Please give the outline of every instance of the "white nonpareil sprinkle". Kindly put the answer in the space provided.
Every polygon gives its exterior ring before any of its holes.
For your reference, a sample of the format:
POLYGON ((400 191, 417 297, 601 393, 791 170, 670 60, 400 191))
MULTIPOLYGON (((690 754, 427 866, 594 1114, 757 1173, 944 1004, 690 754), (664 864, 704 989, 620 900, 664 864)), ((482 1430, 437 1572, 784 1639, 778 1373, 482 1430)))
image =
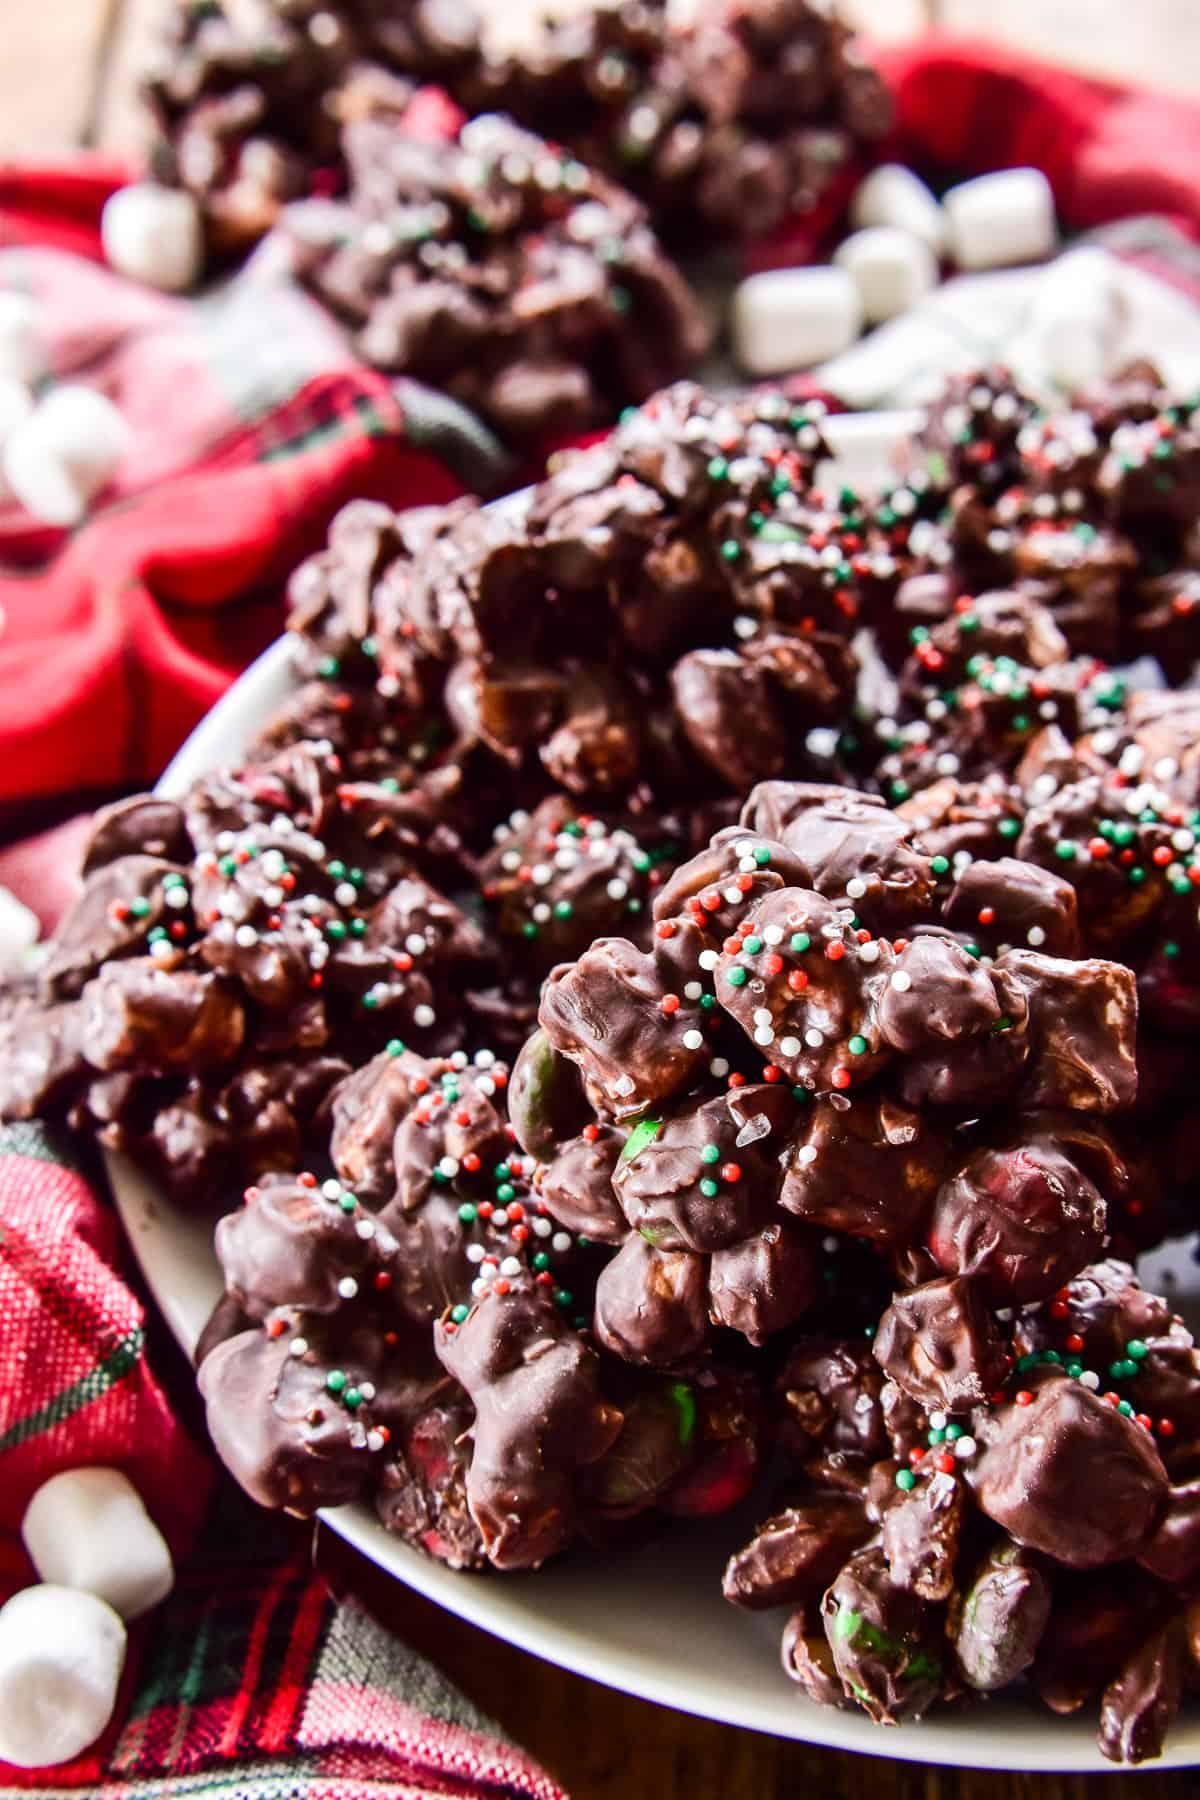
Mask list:
POLYGON ((369 1451, 376 1452, 382 1449, 387 1441, 382 1432, 376 1427, 367 1432, 366 1446, 369 1451))
POLYGON ((775 1032, 770 1025, 764 1025, 756 1028, 754 1034, 754 1042, 761 1047, 766 1047, 774 1041, 775 1032))
POLYGON ((302 1358, 308 1351, 308 1342, 303 1336, 296 1336, 289 1345, 289 1354, 295 1358, 302 1358))
POLYGON ((742 901, 743 897, 741 890, 734 886, 723 889, 723 897, 728 905, 737 905, 742 901))
POLYGON ((357 889, 350 881, 338 882, 335 888, 334 897, 337 904, 343 907, 353 906, 357 900, 357 889))
POLYGON ((453 1068, 458 1071, 464 1070, 468 1065, 468 1058, 465 1052, 461 1050, 457 1050, 451 1054, 450 1060, 453 1068))
POLYGON ((756 872, 758 866, 753 856, 744 856, 738 861, 739 872, 752 874, 756 872))
POLYGON ((815 1147, 810 1145, 803 1145, 796 1152, 796 1161, 799 1165, 807 1167, 814 1163, 817 1157, 817 1151, 815 1147))
POLYGON ((718 1056, 709 1063, 709 1072, 715 1077, 719 1079, 728 1074, 730 1066, 727 1059, 718 1056))
POLYGON ((825 1253, 829 1254, 833 1254, 837 1253, 840 1247, 840 1241, 834 1234, 827 1234, 822 1241, 822 1248, 825 1253))
POLYGON ((546 863, 540 863, 532 867, 531 874, 531 880, 536 885, 546 885, 552 880, 553 871, 550 865, 546 863))
POLYGON ((762 935, 765 943, 773 947, 778 945, 783 941, 784 933, 781 927, 774 925, 769 925, 763 929, 762 935))
POLYGON ((191 897, 189 889, 184 885, 175 885, 165 890, 162 897, 165 905, 173 909, 182 909, 188 905, 191 897))
POLYGON ((496 1092, 494 1080, 487 1076, 482 1076, 476 1083, 477 1089, 480 1094, 490 1097, 496 1092))
POLYGON ((338 1281, 337 1290, 340 1297, 347 1300, 355 1298, 358 1292, 358 1284, 354 1277, 347 1276, 338 1281))
POLYGON ((769 1009, 760 1007, 753 1010, 752 1018, 755 1025, 773 1024, 773 1016, 769 1009))
POLYGON ((1037 925, 1032 925, 1027 932, 1027 942, 1034 947, 1040 947, 1045 941, 1046 934, 1044 928, 1037 925))
POLYGON ((337 1201, 341 1198, 342 1184, 337 1180, 332 1178, 323 1182, 321 1191, 326 1200, 337 1201))
POLYGON ((424 953, 427 947, 427 942, 425 936, 419 933, 409 933, 405 939, 405 948, 411 955, 418 956, 424 953))
POLYGON ((476 1052, 473 1060, 476 1067, 483 1069, 488 1069, 494 1066, 496 1061, 495 1053, 485 1048, 476 1052))
POLYGON ((413 1015, 414 1022, 418 1027, 427 1028, 433 1025, 436 1019, 436 1013, 432 1007, 424 1003, 415 1007, 413 1015))
POLYGON ((513 1256, 507 1256, 500 1263, 500 1274, 510 1277, 521 1273, 522 1265, 518 1258, 513 1256))
POLYGON ((794 1035, 788 1035, 781 1040, 779 1046, 780 1053, 786 1057, 793 1057, 798 1054, 802 1046, 799 1038, 794 1035))
POLYGON ((477 1299, 483 1297, 489 1290, 490 1283, 488 1279, 484 1277, 480 1277, 471 1283, 471 1296, 477 1299))
POLYGON ((715 950, 707 949, 700 953, 698 961, 701 968, 711 972, 718 964, 718 954, 715 950))
POLYGON ((846 889, 847 896, 852 899, 860 899, 867 893, 867 884, 861 877, 855 877, 847 882, 846 889))
POLYGON ((971 1435, 964 1435, 956 1440, 953 1447, 953 1453, 959 1460, 968 1460, 976 1454, 977 1448, 976 1440, 971 1435))
POLYGON ((1078 1379, 1082 1385, 1094 1391, 1100 1387, 1100 1378, 1097 1372, 1090 1370, 1085 1370, 1079 1375, 1078 1379))
POLYGON ((912 986, 912 977, 907 971, 899 970, 893 973, 890 979, 892 987, 900 992, 908 992, 912 986))
POLYGON ((930 1412, 928 1419, 929 1427, 935 1430, 944 1430, 948 1422, 948 1415, 943 1411, 930 1412))
POLYGON ((451 1179, 459 1173, 460 1165, 457 1159, 446 1154, 439 1161, 437 1167, 442 1174, 451 1179))
POLYGON ((607 883, 606 892, 609 898, 619 901, 628 895, 628 883, 618 876, 607 883))
POLYGON ((358 1384, 359 1391, 364 1401, 370 1402, 375 1399, 377 1392, 375 1384, 369 1381, 365 1381, 358 1384))
POLYGON ((370 1218, 360 1218, 356 1224, 356 1234, 362 1241, 369 1241, 374 1238, 376 1231, 375 1223, 370 1218))
POLYGON ((682 1039, 683 1046, 690 1050, 697 1050, 703 1047, 704 1040, 702 1032, 693 1028, 684 1033, 682 1039))
POLYGON ((822 1047, 825 1041, 823 1033, 813 1026, 807 1030, 804 1035, 805 1044, 814 1049, 822 1047))
POLYGON ((553 1236, 551 1243, 551 1248, 558 1253, 563 1254, 571 1248, 571 1238, 569 1234, 559 1230, 553 1236))
POLYGON ((543 1216, 535 1216, 531 1222, 532 1230, 537 1237, 543 1239, 551 1235, 553 1228, 551 1221, 543 1216))
POLYGON ((540 902, 532 908, 532 917, 535 922, 540 923, 544 923, 551 918, 551 910, 549 905, 544 902, 540 902))
POLYGON ((873 964, 878 960, 879 950, 877 943, 872 941, 860 946, 858 950, 859 961, 869 964, 873 964))
POLYGON ((690 1000, 698 1000, 702 995, 704 990, 702 984, 697 981, 692 981, 685 984, 683 991, 684 997, 690 1000))
POLYGON ((472 1243, 467 1246, 465 1254, 469 1263, 476 1264, 480 1263, 483 1259, 485 1253, 484 1248, 480 1243, 472 1243))

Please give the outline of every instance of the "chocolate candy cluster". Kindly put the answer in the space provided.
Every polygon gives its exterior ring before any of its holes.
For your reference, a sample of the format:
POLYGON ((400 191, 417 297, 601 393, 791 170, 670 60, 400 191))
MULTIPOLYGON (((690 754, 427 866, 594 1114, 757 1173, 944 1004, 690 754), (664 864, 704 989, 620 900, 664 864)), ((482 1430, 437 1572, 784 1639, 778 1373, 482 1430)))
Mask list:
POLYGON ((603 1547, 742 1500, 777 1446, 792 1465, 776 1509, 726 1575, 731 1598, 790 1607, 784 1663, 811 1696, 894 1720, 1024 1677, 1060 1711, 1099 1697, 1104 1750, 1130 1762, 1154 1754, 1198 1656, 1200 1367, 1171 1307, 1138 1287, 1130 1259, 1197 1218, 1192 1067, 1200 1020, 1200 821, 1190 615, 1192 408, 1144 370, 1045 413, 994 369, 955 381, 897 486, 875 499, 819 485, 824 408, 771 393, 731 400, 679 383, 499 508, 349 506, 289 587, 297 688, 232 769, 209 774, 178 802, 138 797, 98 817, 79 898, 31 976, 0 1003, 0 1109, 9 1117, 57 1109, 215 1215, 226 1293, 200 1345, 201 1380, 220 1453, 258 1499, 298 1510, 364 1497, 392 1530, 458 1567, 528 1568, 581 1537, 603 1547))
POLYGON ((1138 1762, 1159 1753, 1184 1689, 1200 1690, 1200 1353, 1168 1303, 1142 1290, 1128 1264, 1110 1260, 1093 1264, 1036 1305, 990 1313, 976 1279, 941 1280, 897 1298, 884 1314, 873 1341, 811 1340, 790 1353, 776 1380, 777 1427, 794 1471, 784 1504, 727 1564, 724 1593, 739 1606, 793 1608, 782 1637, 783 1668, 813 1700, 837 1706, 861 1705, 878 1723, 895 1724, 974 1693, 990 1694, 1025 1676, 1045 1705, 1064 1715, 1099 1700, 1101 1750, 1114 1761, 1138 1762))
POLYGON ((201 205, 210 255, 217 261, 245 252, 272 226, 286 202, 311 194, 334 194, 345 184, 341 127, 364 116, 400 121, 421 82, 454 84, 478 64, 479 19, 470 0, 248 0, 228 7, 223 0, 174 0, 162 10, 159 39, 142 80, 142 92, 156 132, 150 160, 158 178, 191 191, 201 205))
POLYGON ((298 277, 352 328, 358 353, 370 364, 426 381, 466 403, 510 442, 594 426, 691 367, 706 348, 707 332, 696 301, 682 276, 661 250, 640 202, 569 154, 496 114, 468 120, 454 138, 419 139, 376 116, 354 120, 343 133, 350 188, 346 200, 299 204, 282 215, 298 277))
MULTIPOLYGON (((445 91, 468 117, 500 110, 639 195, 663 235, 691 243, 761 235, 787 215, 812 209, 860 148, 880 138, 891 124, 891 98, 844 21, 809 0, 718 0, 689 23, 668 23, 664 0, 602 0, 553 23, 518 55, 488 51, 474 0, 170 0, 142 89, 155 130, 154 165, 159 178, 187 188, 200 201, 213 257, 237 255, 263 236, 290 200, 339 193, 364 154, 373 176, 395 166, 403 151, 342 135, 365 118, 411 130, 419 123, 409 104, 423 83, 445 91)), ((564 257, 563 281, 576 288, 579 274, 564 257)), ((422 101, 427 123, 435 107, 427 93, 422 101)), ((629 229, 618 216, 608 235, 629 229)))
POLYGON ((741 0, 703 7, 689 23, 669 23, 664 0, 601 0, 556 22, 526 55, 485 59, 463 91, 469 102, 476 90, 515 117, 558 140, 641 195, 664 238, 692 245, 762 236, 791 214, 811 211, 863 147, 883 137, 893 120, 890 94, 843 19, 810 0, 741 0))

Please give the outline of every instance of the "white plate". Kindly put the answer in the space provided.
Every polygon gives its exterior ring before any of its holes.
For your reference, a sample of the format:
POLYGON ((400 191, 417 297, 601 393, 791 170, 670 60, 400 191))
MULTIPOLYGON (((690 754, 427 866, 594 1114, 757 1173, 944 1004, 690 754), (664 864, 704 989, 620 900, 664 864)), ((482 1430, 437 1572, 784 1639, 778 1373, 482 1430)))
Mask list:
MULTIPOLYGON (((1059 1720, 1019 1698, 976 1704, 889 1732, 872 1725, 865 1715, 818 1707, 802 1698, 778 1667, 778 1643, 783 1614, 741 1614, 722 1600, 719 1583, 724 1558, 747 1535, 745 1516, 674 1529, 655 1543, 619 1557, 573 1556, 534 1574, 502 1577, 455 1573, 386 1534, 366 1507, 350 1506, 325 1513, 326 1522, 388 1574, 498 1637, 609 1686, 715 1720, 827 1746, 936 1764, 1042 1771, 1112 1771, 1095 1746, 1095 1711, 1059 1720)), ((108 1157, 116 1203, 153 1294, 177 1339, 189 1353, 222 1286, 208 1227, 175 1211, 164 1194, 122 1157, 108 1157)), ((244 745, 292 687, 289 645, 280 641, 264 654, 207 716, 169 767, 157 791, 177 796, 202 772, 237 759, 244 745)), ((1200 1763, 1200 1715, 1195 1708, 1177 1724, 1158 1768, 1200 1763)), ((1200 1294, 1200 1279, 1185 1247, 1175 1246, 1155 1260, 1155 1281, 1166 1271, 1178 1295, 1194 1301, 1200 1294)))

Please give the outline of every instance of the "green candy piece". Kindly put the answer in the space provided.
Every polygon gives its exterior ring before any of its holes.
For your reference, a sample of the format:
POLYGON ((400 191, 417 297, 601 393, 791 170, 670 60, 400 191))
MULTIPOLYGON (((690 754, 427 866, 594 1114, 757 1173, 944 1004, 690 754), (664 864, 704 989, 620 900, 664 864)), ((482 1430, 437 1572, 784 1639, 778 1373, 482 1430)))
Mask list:
POLYGON ((663 1120, 646 1115, 637 1120, 634 1124, 621 1151, 619 1161, 624 1162, 633 1160, 650 1144, 655 1140, 663 1128, 663 1120))

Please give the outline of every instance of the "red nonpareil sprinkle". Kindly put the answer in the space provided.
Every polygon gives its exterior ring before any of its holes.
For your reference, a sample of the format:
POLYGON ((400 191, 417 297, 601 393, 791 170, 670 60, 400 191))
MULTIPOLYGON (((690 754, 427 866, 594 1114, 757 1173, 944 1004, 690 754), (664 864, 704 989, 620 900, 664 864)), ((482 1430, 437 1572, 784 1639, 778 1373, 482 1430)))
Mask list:
POLYGON ((476 1173, 482 1164, 478 1153, 472 1151, 464 1154, 461 1160, 462 1168, 468 1173, 476 1173))
POLYGON ((1107 841, 1098 835, 1089 839, 1086 846, 1090 856, 1094 860, 1104 861, 1111 853, 1111 847, 1107 841))
POLYGON ((958 613, 968 612, 973 604, 972 597, 968 595, 959 595, 953 603, 954 611, 958 613))
POLYGON ((1050 1316, 1057 1320, 1062 1320, 1069 1316, 1070 1308, 1067 1302, 1059 1298, 1051 1302, 1049 1309, 1050 1316))
POLYGON ((245 1189, 243 1197, 245 1203, 252 1204, 256 1202, 260 1196, 260 1189, 255 1185, 251 1185, 245 1189))
POLYGON ((470 1124, 471 1120, 471 1116, 470 1111, 464 1108, 460 1108, 452 1115, 455 1122, 459 1125, 464 1127, 470 1124))
POLYGON ((777 953, 772 953, 765 958, 762 965, 764 974, 768 977, 774 977, 782 972, 784 965, 783 958, 777 953))
POLYGON ((1138 1413, 1134 1415, 1136 1422, 1149 1432, 1153 1429, 1153 1420, 1148 1414, 1142 1413, 1138 1413))
POLYGON ((1065 1347, 1067 1351, 1076 1354, 1081 1353, 1085 1347, 1085 1339, 1079 1333, 1072 1333, 1065 1339, 1065 1347))
POLYGON ((721 900, 719 893, 714 890, 709 890, 700 896, 700 902, 705 911, 714 912, 720 908, 721 900))
POLYGON ((839 940, 833 940, 826 943, 825 948, 825 957, 831 961, 839 961, 845 957, 845 944, 839 940))
POLYGON ((996 915, 994 907, 986 906, 979 910, 977 917, 980 925, 988 926, 994 923, 996 915))
POLYGON ((1159 845, 1152 853, 1152 860, 1156 866, 1165 866, 1171 862, 1174 854, 1171 848, 1165 845, 1159 845))
POLYGON ((742 1171, 741 1166, 733 1162, 727 1162, 721 1166, 720 1173, 722 1180, 730 1184, 735 1184, 742 1179, 742 1171))
POLYGON ((1117 1391, 1109 1391, 1102 1396, 1106 1403, 1114 1407, 1120 1404, 1122 1397, 1117 1391))
POLYGON ((955 1465, 955 1458, 951 1453, 943 1452, 935 1459, 935 1465, 940 1472, 946 1474, 954 1473, 955 1465))
POLYGON ((738 1071, 731 1073, 728 1079, 728 1086, 732 1088, 737 1088, 745 1085, 746 1077, 738 1071))
POLYGON ((872 937, 871 932, 865 928, 860 928, 855 932, 855 936, 858 943, 863 944, 870 942, 872 937))
POLYGON ((670 920, 662 920, 656 926, 656 935, 661 939, 671 939, 676 933, 677 928, 674 922, 670 920))
POLYGON ((238 849, 235 853, 235 860, 239 865, 244 866, 251 860, 250 851, 243 847, 238 849))
POLYGON ((802 992, 808 987, 809 977, 804 970, 794 969, 789 974, 787 978, 787 984, 790 990, 796 993, 802 992))
POLYGON ((177 942, 182 942, 186 937, 187 933, 187 929, 185 925, 182 921, 174 921, 169 928, 169 934, 172 939, 177 942))
POLYGON ((908 1461, 915 1467, 924 1459, 926 1452, 924 1448, 919 1446, 912 1449, 908 1452, 908 1461))
POLYGON ((515 1201, 510 1201, 507 1206, 507 1211, 509 1219, 513 1221, 519 1221, 524 1219, 525 1215, 525 1207, 521 1202, 515 1201))
POLYGON ((449 1336, 456 1335, 458 1331, 458 1324, 452 1320, 448 1320, 443 1322, 442 1328, 445 1334, 449 1336))
POLYGON ((989 1403, 993 1405, 1000 1405, 1006 1400, 1007 1396, 1003 1390, 995 1390, 989 1397, 989 1403))
POLYGON ((1023 1407, 1031 1405, 1033 1401, 1033 1393, 1027 1390, 1019 1390, 1014 1397, 1015 1404, 1023 1407))
POLYGON ((594 1123, 590 1123, 583 1128, 582 1134, 587 1141, 591 1142, 595 1142, 598 1138, 600 1134, 600 1127, 594 1123))
POLYGON ((772 1064, 768 1064, 763 1067, 762 1076, 763 1080, 769 1083, 775 1083, 782 1079, 782 1072, 780 1068, 772 1064))
POLYGON ((384 1270, 379 1270, 373 1278, 373 1284, 376 1290, 382 1292, 387 1290, 391 1287, 393 1279, 391 1272, 384 1270))
POLYGON ((510 1292, 510 1283, 506 1278, 500 1277, 493 1283, 492 1290, 495 1294, 502 1297, 506 1295, 510 1292))
POLYGON ((536 1284, 544 1286, 549 1286, 553 1284, 555 1277, 548 1269, 538 1274, 536 1278, 536 1284))
POLYGON ((290 871, 286 871, 278 877, 278 885, 289 892, 295 889, 296 883, 296 876, 290 871))
POLYGON ((838 1067, 832 1071, 831 1080, 833 1087, 840 1089, 846 1089, 851 1083, 852 1077, 848 1068, 838 1067))
POLYGON ((310 988, 317 990, 322 989, 324 982, 324 978, 322 972, 316 971, 310 977, 309 984, 310 988))
POLYGON ((1119 853, 1118 860, 1122 866, 1129 867, 1135 862, 1137 853, 1131 848, 1126 848, 1119 853))
POLYGON ((408 952, 400 952, 393 957, 393 966, 397 971, 406 973, 411 971, 413 967, 413 958, 408 952))
POLYGON ((910 941, 905 938, 896 938, 893 942, 892 947, 895 954, 902 954, 908 947, 910 941))
POLYGON ((673 993, 668 993, 663 996, 660 1003, 662 1012, 667 1016, 671 1016, 678 1012, 681 1004, 679 996, 673 993))
POLYGON ((383 1337, 384 1344, 389 1348, 393 1348, 399 1343, 399 1337, 397 1332, 393 1328, 384 1332, 383 1337))
POLYGON ((1168 1417, 1162 1417, 1157 1422, 1156 1427, 1157 1433, 1161 1436, 1169 1438, 1174 1436, 1176 1431, 1175 1423, 1168 1417))
POLYGON ((129 905, 120 901, 111 903, 109 910, 110 915, 115 922, 122 923, 128 920, 130 913, 129 905))
POLYGON ((428 1079, 423 1076, 416 1076, 411 1083, 411 1090, 414 1095, 421 1095, 429 1091, 430 1084, 428 1079))
POLYGON ((740 939, 744 939, 754 934, 755 928, 754 922, 748 918, 744 918, 736 925, 736 930, 740 939))
POLYGON ((487 1219, 491 1218, 495 1209, 493 1203, 489 1201, 484 1201, 479 1204, 477 1211, 480 1217, 487 1219))
POLYGON ((726 954, 735 955, 740 952, 742 945, 742 941, 739 937, 731 935, 724 940, 722 946, 723 950, 726 954))
POLYGON ((495 1087, 499 1089, 503 1089, 507 1086, 508 1078, 508 1074, 507 1070, 498 1066, 492 1069, 491 1074, 491 1078, 495 1087))
POLYGON ((268 1336, 272 1339, 278 1339, 288 1328, 288 1323, 286 1319, 279 1317, 274 1317, 268 1321, 266 1328, 268 1336))
POLYGON ((296 1178, 298 1184, 306 1188, 315 1188, 317 1185, 317 1179, 314 1173, 305 1171, 298 1174, 296 1178))
POLYGON ((747 873, 743 873, 736 878, 735 885, 741 893, 745 894, 750 892, 753 886, 753 877, 747 873))
POLYGON ((526 1242, 530 1236, 530 1232, 528 1227, 522 1224, 518 1224, 513 1227, 510 1235, 515 1243, 522 1244, 526 1242))

